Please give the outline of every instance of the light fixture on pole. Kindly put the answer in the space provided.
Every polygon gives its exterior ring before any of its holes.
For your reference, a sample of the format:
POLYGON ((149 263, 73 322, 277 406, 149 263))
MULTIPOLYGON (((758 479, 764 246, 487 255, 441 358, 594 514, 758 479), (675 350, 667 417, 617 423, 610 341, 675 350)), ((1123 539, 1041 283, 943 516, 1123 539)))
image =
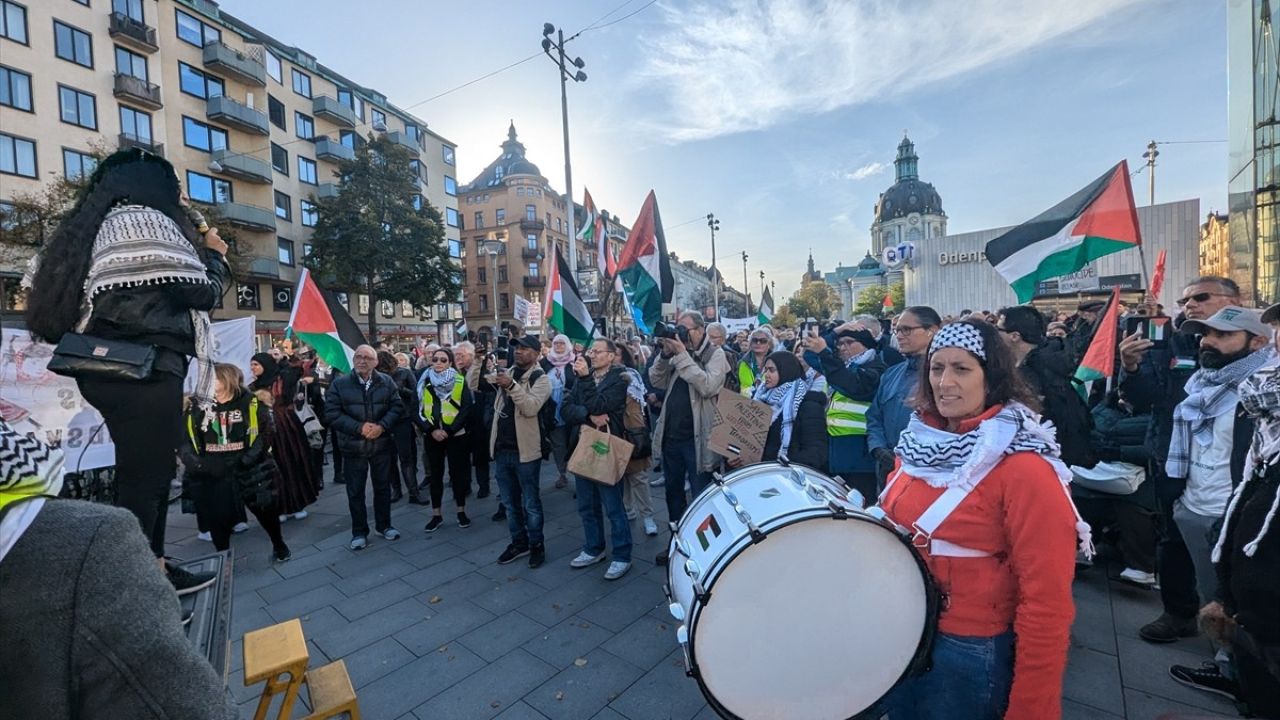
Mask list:
POLYGON ((746 306, 746 316, 751 317, 751 304, 748 287, 748 274, 747 269, 748 255, 746 251, 742 251, 741 254, 744 266, 744 287, 743 291, 744 297, 744 302, 746 306))
POLYGON ((762 269, 760 272, 759 270, 759 275, 761 283, 761 303, 763 303, 764 294, 766 290, 765 277, 765 273, 762 269))
POLYGON ((587 81, 587 75, 582 69, 586 65, 580 56, 571 61, 567 60, 564 47, 567 42, 574 39, 577 35, 572 36, 566 40, 562 29, 558 29, 550 23, 543 23, 543 37, 541 45, 544 52, 557 66, 560 72, 566 189, 565 200, 568 223, 567 233, 569 254, 568 260, 572 273, 577 273, 577 248, 575 206, 573 198, 567 101, 567 81, 583 82, 587 81), (554 32, 557 36, 555 41, 550 37, 554 32), (571 74, 571 68, 577 68, 571 74))
POLYGON ((492 333, 495 337, 499 330, 499 314, 497 284, 497 258, 505 249, 506 232, 498 233, 490 232, 485 240, 483 249, 490 259, 490 276, 492 303, 494 318, 492 333))
POLYGON ((714 314, 717 321, 720 319, 719 302, 720 288, 720 277, 716 262, 715 236, 720 227, 720 221, 714 217, 714 213, 707 213, 707 224, 711 232, 711 273, 714 314))

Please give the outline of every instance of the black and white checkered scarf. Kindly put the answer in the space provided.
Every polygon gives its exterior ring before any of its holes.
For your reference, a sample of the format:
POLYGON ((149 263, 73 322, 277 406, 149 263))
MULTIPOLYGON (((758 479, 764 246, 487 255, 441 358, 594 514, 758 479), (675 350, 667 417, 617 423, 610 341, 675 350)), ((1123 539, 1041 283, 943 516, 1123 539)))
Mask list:
POLYGON ((1275 359, 1275 351, 1269 346, 1218 369, 1201 368, 1192 375, 1185 387, 1187 397, 1174 408, 1171 440, 1166 463, 1166 473, 1170 478, 1186 479, 1189 472, 1193 441, 1203 446, 1212 441, 1214 419, 1234 410, 1239 402, 1238 385, 1247 378, 1275 359))

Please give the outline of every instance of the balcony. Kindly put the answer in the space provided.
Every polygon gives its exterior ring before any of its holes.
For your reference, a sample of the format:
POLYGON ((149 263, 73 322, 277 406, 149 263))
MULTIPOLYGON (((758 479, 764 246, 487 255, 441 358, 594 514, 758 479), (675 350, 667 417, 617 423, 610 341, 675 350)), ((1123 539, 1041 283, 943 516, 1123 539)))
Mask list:
POLYGON ((160 109, 163 105, 159 86, 134 76, 116 72, 114 76, 114 96, 151 109, 160 109))
POLYGON ((113 12, 109 17, 109 35, 114 39, 148 53, 153 53, 158 51, 155 29, 120 12, 113 12))
POLYGON ((273 210, 242 203, 229 202, 227 203, 218 203, 217 208, 221 219, 230 225, 252 231, 269 232, 276 232, 276 217, 273 210))
POLYGON ((205 45, 203 49, 203 63, 206 68, 217 71, 247 84, 265 87, 267 76, 265 66, 259 61, 226 45, 219 42, 214 42, 205 45))
POLYGON ((216 96, 209 99, 207 104, 206 115, 208 119, 226 124, 249 133, 265 136, 269 136, 270 132, 269 120, 267 114, 249 107, 226 96, 216 96))
POLYGON ((521 250, 521 257, 525 260, 537 260, 542 259, 545 255, 541 249, 529 247, 523 247, 521 250))
POLYGON ((249 259, 246 270, 248 275, 259 278, 276 279, 280 277, 279 273, 280 265, 279 261, 274 258, 253 257, 249 259))
POLYGON ((121 133, 118 137, 118 143, 119 149, 138 148, 162 157, 164 156, 164 144, 152 142, 149 138, 144 139, 127 133, 121 133))
POLYGON ((323 183, 319 185, 315 194, 318 199, 329 199, 336 198, 339 194, 339 186, 335 183, 323 183))
POLYGON ((525 232, 540 233, 545 229, 545 225, 544 221, 535 219, 529 219, 526 217, 520 221, 521 230, 525 232))
POLYGON ((385 134, 388 140, 409 150, 414 157, 420 156, 420 148, 417 142, 402 131, 392 131, 385 134))
POLYGON ((252 183, 261 184, 270 184, 272 180, 272 168, 269 163, 261 159, 242 153, 238 153, 223 149, 212 152, 211 163, 216 163, 221 166, 221 170, 214 170, 219 173, 252 183))
POLYGON ((546 278, 539 276, 526 276, 523 280, 524 287, 529 288, 541 288, 546 286, 546 278))
POLYGON ((349 161, 354 159, 355 155, 353 150, 337 141, 322 136, 314 139, 316 156, 321 159, 332 162, 349 161))
POLYGON ((337 125, 348 128, 354 128, 358 122, 358 118, 353 110, 346 105, 329 96, 316 96, 313 100, 313 115, 327 119, 337 125))

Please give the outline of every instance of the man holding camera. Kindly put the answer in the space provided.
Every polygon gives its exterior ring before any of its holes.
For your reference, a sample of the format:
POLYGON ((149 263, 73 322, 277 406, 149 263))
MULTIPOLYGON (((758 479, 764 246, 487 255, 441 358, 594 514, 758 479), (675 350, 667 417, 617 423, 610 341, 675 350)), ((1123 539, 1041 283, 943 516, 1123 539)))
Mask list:
MULTIPOLYGON (((718 396, 729 368, 724 352, 710 343, 704 331, 704 321, 698 312, 686 312, 680 316, 678 325, 655 327, 656 344, 660 352, 648 373, 654 388, 665 391, 665 401, 654 428, 655 445, 661 452, 668 515, 671 522, 678 522, 687 507, 685 488, 686 481, 695 497, 705 487, 721 458, 707 448, 718 396)), ((661 566, 667 563, 667 552, 663 550, 654 561, 661 566)))

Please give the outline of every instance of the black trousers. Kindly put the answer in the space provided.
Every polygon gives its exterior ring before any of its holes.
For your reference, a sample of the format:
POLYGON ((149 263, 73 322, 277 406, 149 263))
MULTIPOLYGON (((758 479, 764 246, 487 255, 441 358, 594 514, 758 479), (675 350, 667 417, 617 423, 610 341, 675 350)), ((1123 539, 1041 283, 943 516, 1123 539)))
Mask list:
MULTIPOLYGON (((176 473, 175 453, 182 429, 183 378, 165 373, 158 373, 147 381, 127 381, 83 379, 77 381, 82 396, 102 414, 115 446, 117 506, 130 510, 137 518, 155 556, 164 556, 166 519, 170 484, 176 473)), ((75 458, 67 458, 68 467, 75 469, 75 458)))
POLYGON ((490 461, 490 428, 486 426, 468 428, 469 440, 464 443, 469 446, 469 455, 470 465, 474 470, 476 483, 479 491, 487 493, 490 489, 490 461))
POLYGON ((240 503, 234 478, 208 478, 195 480, 192 484, 198 522, 211 534, 215 549, 221 551, 229 549, 232 529, 236 523, 243 521, 246 507, 253 514, 270 538, 274 549, 280 549, 286 547, 282 535, 278 504, 273 502, 271 506, 261 508, 240 503))
POLYGON ((1166 477, 1162 468, 1153 463, 1154 468, 1153 474, 1159 517, 1159 537, 1156 556, 1156 565, 1160 578, 1160 591, 1164 612, 1181 619, 1196 618, 1201 604, 1196 588, 1196 576, 1193 561, 1173 517, 1173 505, 1185 490, 1185 481, 1166 477))
POLYGON ((397 423, 391 428, 390 433, 398 461, 398 479, 394 484, 393 495, 399 495, 401 482, 411 498, 418 498, 419 492, 417 466, 418 462, 417 443, 417 431, 411 422, 403 421, 397 423))
POLYGON ((365 504, 365 490, 368 477, 372 477, 374 515, 376 528, 380 533, 391 527, 391 474, 395 456, 389 452, 366 457, 351 455, 345 455, 343 459, 344 478, 349 502, 353 536, 367 537, 369 533, 367 508, 365 504))
POLYGON ((429 471, 429 486, 432 508, 437 511, 442 508, 444 481, 447 460, 449 479, 455 505, 460 510, 465 507, 470 485, 470 468, 468 464, 471 452, 469 434, 461 437, 451 438, 441 442, 434 439, 428 434, 424 439, 429 471))
POLYGON ((339 448, 339 440, 337 431, 333 428, 327 429, 328 445, 331 449, 332 453, 334 473, 333 475, 335 483, 345 483, 343 469, 343 456, 339 448))

